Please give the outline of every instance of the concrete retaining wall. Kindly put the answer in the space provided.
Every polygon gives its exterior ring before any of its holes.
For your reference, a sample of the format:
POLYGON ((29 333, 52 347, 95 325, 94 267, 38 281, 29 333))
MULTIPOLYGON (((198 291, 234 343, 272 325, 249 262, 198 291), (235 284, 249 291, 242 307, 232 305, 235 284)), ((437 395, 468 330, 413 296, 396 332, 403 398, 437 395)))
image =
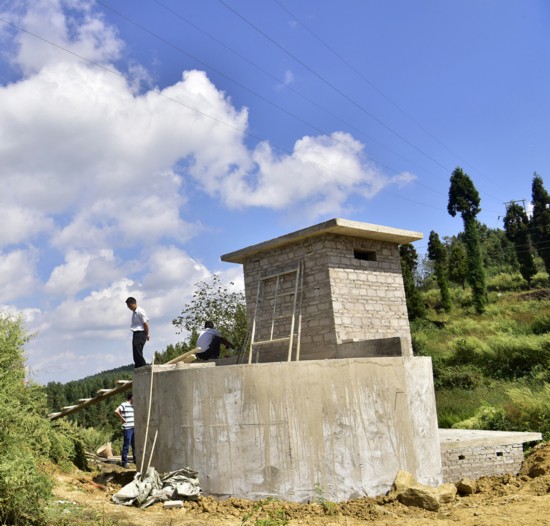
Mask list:
MULTIPOLYGON (((198 470, 201 486, 207 494, 257 498, 271 496, 301 502, 316 499, 320 490, 324 498, 340 502, 353 497, 384 494, 390 487, 398 470, 410 471, 422 483, 437 485, 442 479, 439 443, 430 358, 359 358, 224 366, 155 366, 154 388, 148 450, 156 429, 159 433, 152 464, 158 471, 165 472, 188 466, 198 470)), ((133 388, 136 416, 136 434, 138 454, 142 455, 151 366, 135 370, 133 388)))

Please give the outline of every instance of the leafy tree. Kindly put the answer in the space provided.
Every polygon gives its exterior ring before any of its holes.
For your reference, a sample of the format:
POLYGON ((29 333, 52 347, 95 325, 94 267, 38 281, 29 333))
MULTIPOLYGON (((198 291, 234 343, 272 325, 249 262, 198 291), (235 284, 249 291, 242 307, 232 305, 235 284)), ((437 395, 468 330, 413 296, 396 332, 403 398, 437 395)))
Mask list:
POLYGON ((469 176, 457 167, 453 172, 450 181, 448 212, 453 217, 460 212, 464 225, 464 234, 466 249, 468 256, 468 282, 472 290, 472 295, 475 308, 478 313, 484 312, 487 301, 486 278, 482 257, 476 217, 481 210, 479 194, 469 176))
POLYGON ((532 196, 533 212, 531 224, 532 232, 532 238, 537 251, 544 263, 547 273, 550 274, 550 196, 544 187, 543 181, 541 177, 535 173, 532 185, 532 196))
POLYGON ((521 274, 526 281, 529 287, 531 287, 531 281, 537 270, 534 259, 529 230, 529 220, 523 207, 515 203, 507 206, 507 212, 504 218, 504 224, 506 235, 514 244, 521 274))
POLYGON ((448 275, 447 252, 445 245, 440 240, 439 235, 434 231, 430 232, 428 247, 428 256, 434 263, 434 270, 438 286, 440 290, 442 306, 447 313, 451 310, 451 302, 449 290, 448 275))
POLYGON ((405 244, 400 246, 400 250, 401 262, 408 314, 410 321, 424 316, 425 312, 425 308, 419 291, 415 282, 415 274, 418 264, 418 255, 415 248, 412 244, 405 244))
POLYGON ((236 349, 241 349, 246 338, 247 330, 247 319, 244 292, 231 291, 222 284, 219 275, 212 275, 209 280, 198 282, 190 303, 185 305, 180 315, 171 322, 178 328, 180 333, 185 330, 192 334, 189 343, 193 348, 198 334, 203 328, 206 320, 212 321, 214 325, 228 340, 234 344, 236 349))
POLYGON ((0 314, 0 505, 0 524, 22 525, 43 523, 45 503, 51 492, 51 481, 43 465, 48 458, 50 442, 50 428, 48 420, 44 417, 46 405, 46 398, 43 389, 25 381, 25 373, 23 347, 27 339, 21 320, 0 314))
POLYGON ((449 279, 453 282, 459 285, 464 289, 466 284, 468 272, 466 248, 462 242, 454 238, 450 245, 450 249, 447 249, 449 253, 448 272, 449 279))

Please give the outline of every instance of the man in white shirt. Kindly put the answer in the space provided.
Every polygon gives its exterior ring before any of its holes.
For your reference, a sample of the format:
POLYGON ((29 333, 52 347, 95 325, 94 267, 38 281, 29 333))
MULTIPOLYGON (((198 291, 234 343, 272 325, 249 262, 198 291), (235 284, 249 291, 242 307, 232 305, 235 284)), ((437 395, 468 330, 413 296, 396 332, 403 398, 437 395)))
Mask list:
POLYGON ((122 462, 122 467, 128 467, 128 454, 131 446, 134 464, 136 460, 135 453, 134 426, 134 418, 133 397, 131 392, 127 397, 127 401, 122 403, 115 411, 115 413, 122 422, 123 436, 123 445, 121 458, 122 462))
POLYGON ((146 341, 149 341, 149 319, 143 308, 139 307, 135 298, 129 297, 126 302, 128 308, 133 311, 131 321, 132 341, 133 357, 135 365, 135 368, 141 367, 146 365, 146 362, 143 356, 143 349, 146 341))
POLYGON ((214 328, 213 322, 209 321, 205 321, 205 329, 201 332, 197 341, 196 346, 200 348, 201 352, 197 353, 196 357, 201 360, 207 360, 213 358, 218 358, 220 354, 220 344, 222 344, 228 348, 234 348, 233 344, 223 337, 219 331, 214 328))

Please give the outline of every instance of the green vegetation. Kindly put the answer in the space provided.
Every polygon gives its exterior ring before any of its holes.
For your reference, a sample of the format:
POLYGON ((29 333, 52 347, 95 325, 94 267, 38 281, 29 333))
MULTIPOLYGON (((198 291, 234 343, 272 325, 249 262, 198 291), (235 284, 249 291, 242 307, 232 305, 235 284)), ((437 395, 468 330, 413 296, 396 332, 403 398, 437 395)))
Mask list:
POLYGON ((25 374, 23 347, 28 338, 21 320, 0 313, 0 450, 2 454, 0 458, 0 523, 14 525, 43 525, 47 519, 45 514, 46 504, 51 496, 52 484, 48 468, 54 463, 66 468, 74 464, 86 470, 85 448, 94 440, 94 432, 85 433, 69 422, 51 423, 45 416, 47 412, 47 399, 45 389, 26 381, 25 374))
POLYGON ((205 321, 210 320, 214 325, 228 340, 234 344, 236 352, 243 347, 247 332, 247 322, 245 298, 243 292, 230 291, 227 287, 223 286, 219 276, 214 274, 208 280, 197 283, 191 302, 183 307, 181 314, 171 322, 181 331, 186 330, 191 336, 189 340, 190 349, 194 348, 199 333, 204 327, 205 321))
POLYGON ((486 290, 486 277, 483 263, 476 217, 481 210, 479 194, 469 176, 463 172, 461 168, 456 168, 451 176, 449 194, 448 211, 451 216, 455 217, 457 213, 461 214, 464 226, 464 237, 467 255, 467 261, 468 269, 467 278, 472 291, 473 302, 477 313, 483 313, 487 301, 486 290))
MULTIPOLYGON (((458 427, 501 430, 538 431, 544 434, 545 439, 550 439, 550 301, 550 291, 541 288, 540 294, 505 291, 491 298, 483 315, 477 315, 466 302, 457 301, 451 317, 440 323, 435 310, 429 309, 425 318, 411 322, 414 353, 432 356, 439 423, 440 427, 458 427)), ((461 288, 451 289, 451 295, 463 293, 461 288)), ((422 293, 429 298, 431 290, 422 293)))

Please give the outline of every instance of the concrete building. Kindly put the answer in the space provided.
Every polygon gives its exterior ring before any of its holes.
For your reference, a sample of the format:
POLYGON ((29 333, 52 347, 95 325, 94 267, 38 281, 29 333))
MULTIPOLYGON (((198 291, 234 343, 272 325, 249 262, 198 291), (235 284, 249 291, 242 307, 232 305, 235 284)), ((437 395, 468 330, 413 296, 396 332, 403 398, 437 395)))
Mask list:
MULTIPOLYGON (((437 486, 442 480, 439 439, 430 358, 412 356, 398 245, 422 238, 420 233, 338 219, 333 220, 222 256, 222 260, 243 264, 249 322, 254 331, 246 362, 220 367, 223 362, 186 365, 155 366, 150 427, 147 451, 151 448, 153 429, 159 434, 151 463, 161 472, 188 466, 198 470, 202 488, 207 494, 257 498, 269 496, 303 502, 320 497, 337 502, 358 496, 384 494, 390 487, 398 470, 411 471, 420 482, 437 486)), ((144 366, 134 373, 134 392, 138 451, 143 451, 147 402, 152 368, 144 366)))

